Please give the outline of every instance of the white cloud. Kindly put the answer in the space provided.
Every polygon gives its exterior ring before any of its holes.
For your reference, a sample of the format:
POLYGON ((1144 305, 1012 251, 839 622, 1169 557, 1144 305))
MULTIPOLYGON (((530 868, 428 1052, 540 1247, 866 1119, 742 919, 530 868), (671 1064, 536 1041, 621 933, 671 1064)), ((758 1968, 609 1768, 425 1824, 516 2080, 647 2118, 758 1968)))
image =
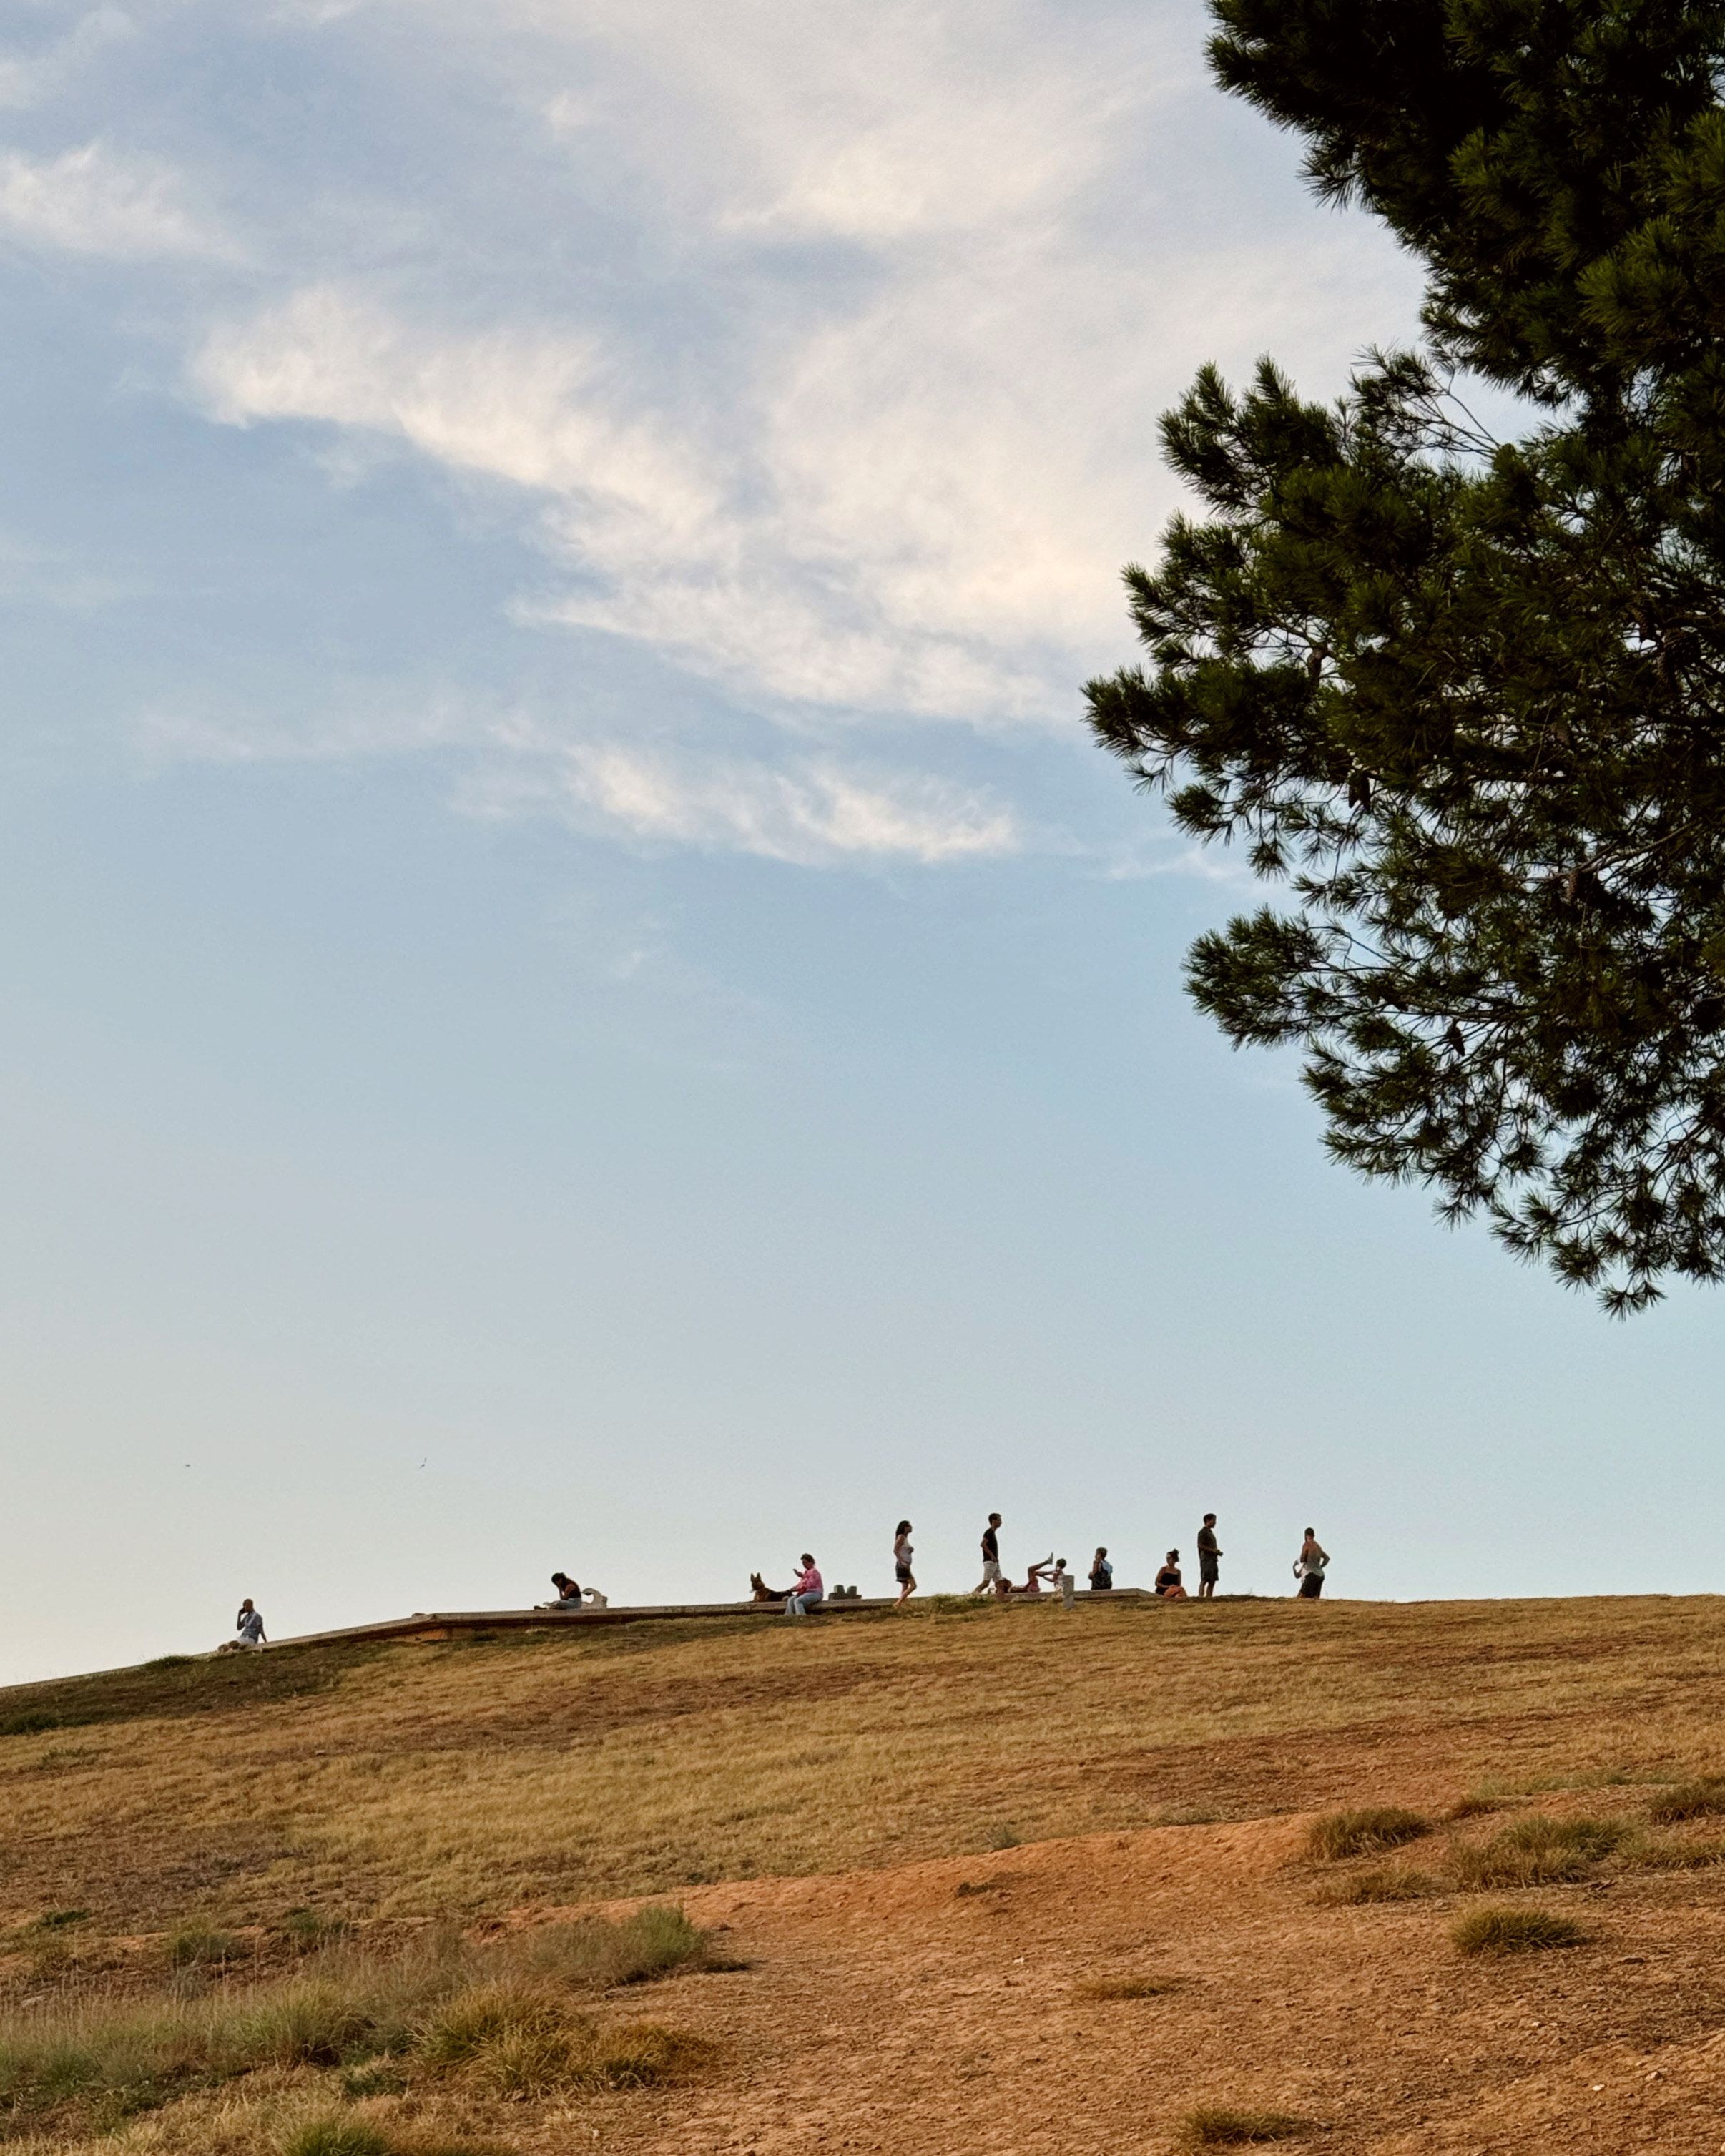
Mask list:
POLYGON ((229 252, 226 244, 185 204, 177 176, 163 166, 114 150, 99 140, 54 157, 33 159, 17 151, 0 157, 0 234, 37 246, 112 258, 216 257, 229 252))
POLYGON ((1216 238, 1181 210, 1186 177, 1155 159, 1158 116, 1199 72, 1198 49, 1137 8, 1068 11, 1034 0, 834 0, 817 11, 796 0, 497 0, 480 21, 462 0, 375 0, 368 13, 406 15, 429 49, 541 116, 567 158, 571 200, 523 206, 527 226, 578 209, 589 188, 624 218, 631 254, 657 264, 664 294, 634 274, 584 290, 540 286, 525 254, 514 303, 490 300, 480 329, 459 268, 473 241, 455 234, 419 275, 322 277, 217 326, 193 361, 209 407, 230 423, 303 421, 392 438, 449 470, 523 490, 528 529, 567 576, 520 602, 516 619, 631 639, 749 706, 804 727, 907 715, 993 726, 1073 726, 1080 681, 1125 644, 1118 565, 1143 552, 1173 490, 1160 471, 1153 420, 1201 357, 1251 319, 1251 346, 1322 319, 1346 240, 1337 232, 1292 256, 1276 235, 1216 238))
MULTIPOLYGON (((1199 0, 272 0, 247 23, 249 64, 279 35, 344 116, 302 160, 286 132, 212 126, 197 161, 246 212, 248 241, 213 312, 208 275, 169 264, 183 292, 187 377, 206 412, 228 425, 306 428, 334 485, 353 486, 409 457, 445 476, 542 562, 506 610, 535 640, 608 678, 620 639, 722 693, 672 690, 751 754, 620 743, 614 713, 586 714, 576 739, 527 748, 509 722, 379 704, 311 724, 158 713, 144 729, 157 757, 459 752, 472 757, 471 800, 546 807, 654 842, 738 846, 789 859, 960 859, 1024 843, 1007 811, 924 779, 857 776, 858 737, 913 720, 1078 736, 1079 683, 1128 647, 1118 567, 1147 551, 1174 491, 1160 464, 1154 421, 1204 356, 1240 367, 1265 346, 1333 364, 1366 335, 1392 333, 1412 280, 1358 224, 1260 224, 1229 212, 1224 174, 1194 180, 1189 127, 1202 68, 1199 0)), ((56 158, 0 161, 0 234, 114 256, 208 257, 223 249, 170 171, 97 141, 56 158)), ((150 36, 176 3, 138 3, 150 36)), ((655 707, 655 741, 680 723, 655 707)))
POLYGON ((135 715, 130 730, 133 748, 146 769, 187 762, 236 765, 344 761, 441 752, 460 771, 454 798, 466 813, 497 820, 552 815, 586 830, 661 845, 685 845, 807 865, 900 860, 932 865, 1019 852, 1025 837, 1012 811, 978 791, 922 773, 851 766, 831 757, 720 755, 672 738, 653 745, 592 737, 569 713, 488 706, 437 690, 413 696, 377 684, 355 686, 314 713, 191 706, 152 707, 135 715))
POLYGON ((839 860, 909 860, 928 865, 1017 852, 1021 835, 1010 812, 971 793, 925 777, 856 773, 825 760, 798 760, 789 765, 707 758, 680 750, 654 751, 620 743, 576 743, 557 750, 516 773, 493 773, 466 793, 466 805, 480 814, 516 814, 536 809, 565 814, 578 823, 624 830, 644 841, 733 851, 809 866, 839 860))

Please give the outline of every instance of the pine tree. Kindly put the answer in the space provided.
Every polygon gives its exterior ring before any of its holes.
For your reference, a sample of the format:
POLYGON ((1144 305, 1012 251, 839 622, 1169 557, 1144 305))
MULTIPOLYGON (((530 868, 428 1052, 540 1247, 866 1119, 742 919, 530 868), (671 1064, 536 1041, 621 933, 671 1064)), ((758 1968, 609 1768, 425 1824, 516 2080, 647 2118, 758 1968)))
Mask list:
POLYGON ((1168 456, 1208 513, 1172 521, 1157 570, 1126 572, 1133 615, 1152 663, 1089 685, 1095 732, 1201 840, 1240 839, 1279 900, 1197 942, 1188 959, 1191 992, 1236 1044, 1299 1044, 1332 1156, 1368 1175, 1425 1183, 1449 1220, 1483 1214, 1506 1245, 1624 1312, 1656 1300, 1666 1276, 1712 1281, 1725 1272, 1725 5, 1656 0, 1212 0, 1218 78, 1307 140, 1315 186, 1378 213, 1427 265, 1426 337, 1419 351, 1374 355, 1334 407, 1304 403, 1270 362, 1237 393, 1209 367, 1163 427, 1168 456), (1469 375, 1527 399, 1523 438, 1495 441, 1469 415, 1469 375))

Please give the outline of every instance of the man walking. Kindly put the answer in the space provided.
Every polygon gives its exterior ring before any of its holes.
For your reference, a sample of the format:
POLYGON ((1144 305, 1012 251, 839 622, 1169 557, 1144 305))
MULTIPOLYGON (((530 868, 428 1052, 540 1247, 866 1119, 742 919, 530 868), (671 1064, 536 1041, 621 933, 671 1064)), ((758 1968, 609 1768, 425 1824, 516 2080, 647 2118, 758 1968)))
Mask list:
POLYGON ((981 1539, 983 1565, 983 1579, 973 1592, 977 1594, 992 1592, 998 1595, 1003 1594, 1008 1590, 999 1558, 998 1532, 1003 1521, 999 1512, 991 1512, 988 1517, 988 1523, 981 1539))
POLYGON ((1213 1599, 1219 1579, 1219 1561, 1221 1555, 1215 1532, 1216 1515, 1207 1512, 1197 1536, 1200 1573, 1199 1599, 1213 1599))

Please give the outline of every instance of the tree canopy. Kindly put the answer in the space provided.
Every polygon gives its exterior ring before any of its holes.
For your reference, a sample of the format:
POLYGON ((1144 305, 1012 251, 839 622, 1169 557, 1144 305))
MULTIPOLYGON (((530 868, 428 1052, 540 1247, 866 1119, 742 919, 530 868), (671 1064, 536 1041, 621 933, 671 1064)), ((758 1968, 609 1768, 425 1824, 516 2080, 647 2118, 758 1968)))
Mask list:
POLYGON ((1451 1220, 1482 1214, 1507 1245, 1625 1312, 1655 1300, 1666 1277, 1725 1275, 1725 31, 1723 0, 1212 0, 1217 77, 1306 140, 1316 187, 1381 215, 1427 267, 1426 338, 1418 351, 1373 355, 1336 405, 1305 403, 1270 361, 1237 393, 1208 367, 1163 428, 1168 456, 1206 512, 1172 521, 1157 568, 1127 571, 1132 613, 1150 663, 1089 685, 1094 731, 1201 840, 1239 840, 1278 899, 1195 943, 1187 965, 1192 993, 1237 1045, 1300 1045, 1333 1156, 1368 1175, 1425 1183, 1451 1220), (1463 401, 1471 376, 1527 399, 1522 439, 1492 439, 1463 401))

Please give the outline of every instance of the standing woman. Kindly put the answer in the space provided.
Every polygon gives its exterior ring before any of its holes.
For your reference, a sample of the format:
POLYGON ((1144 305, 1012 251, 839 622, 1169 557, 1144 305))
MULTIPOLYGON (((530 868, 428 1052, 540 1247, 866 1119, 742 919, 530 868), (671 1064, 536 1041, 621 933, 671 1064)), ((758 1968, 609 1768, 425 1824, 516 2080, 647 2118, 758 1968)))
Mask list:
POLYGON ((917 1587, 912 1571, 913 1548, 909 1539, 912 1523, 907 1519, 900 1521, 896 1528, 893 1548, 895 1575, 900 1590, 895 1607, 902 1607, 917 1587))
POLYGON ((1317 1542, 1314 1529, 1309 1527, 1306 1529, 1301 1550, 1294 1567, 1294 1574, 1299 1583, 1297 1594, 1300 1599, 1318 1599, 1322 1594, 1328 1555, 1317 1542))

